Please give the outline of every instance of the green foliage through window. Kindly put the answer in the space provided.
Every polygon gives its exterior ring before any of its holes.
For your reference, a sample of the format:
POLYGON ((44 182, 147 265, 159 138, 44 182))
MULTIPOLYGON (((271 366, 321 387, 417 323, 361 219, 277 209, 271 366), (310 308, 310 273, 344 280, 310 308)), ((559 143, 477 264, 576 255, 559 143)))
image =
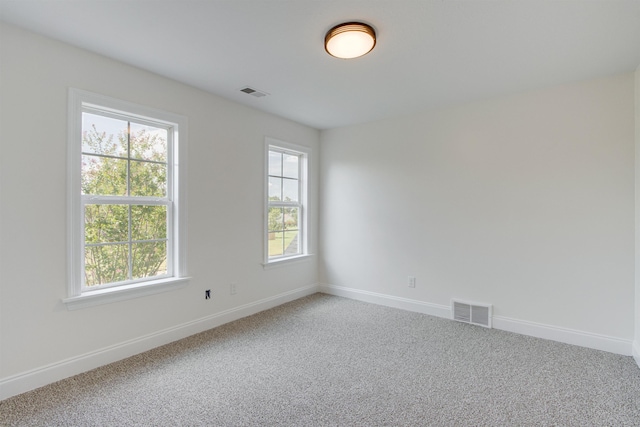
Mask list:
POLYGON ((85 286, 93 286, 159 276, 167 273, 167 252, 169 208, 167 179, 168 163, 168 129, 161 128, 92 113, 83 112, 82 143, 81 189, 84 201, 85 271, 85 286))

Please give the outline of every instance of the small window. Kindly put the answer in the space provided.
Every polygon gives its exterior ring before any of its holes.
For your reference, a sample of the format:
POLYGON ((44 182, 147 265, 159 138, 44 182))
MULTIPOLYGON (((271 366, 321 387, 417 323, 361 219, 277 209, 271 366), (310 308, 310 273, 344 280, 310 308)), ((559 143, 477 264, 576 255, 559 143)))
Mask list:
POLYGON ((70 140, 69 144, 70 168, 70 223, 72 238, 70 252, 71 279, 70 298, 72 303, 79 297, 103 294, 106 289, 124 290, 134 288, 139 292, 140 285, 165 285, 170 281, 184 277, 185 255, 181 226, 184 222, 180 201, 184 198, 178 169, 179 145, 184 144, 185 122, 181 117, 85 92, 72 90, 70 98, 70 140))
POLYGON ((267 149, 267 166, 266 241, 266 263, 302 256, 307 254, 307 222, 306 218, 308 149, 272 140, 268 140, 267 149))

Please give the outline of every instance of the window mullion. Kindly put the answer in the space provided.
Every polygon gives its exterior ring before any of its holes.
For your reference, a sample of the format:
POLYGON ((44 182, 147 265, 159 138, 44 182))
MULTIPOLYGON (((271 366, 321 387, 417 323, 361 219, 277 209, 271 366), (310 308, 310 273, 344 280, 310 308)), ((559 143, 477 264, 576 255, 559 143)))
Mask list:
MULTIPOLYGON (((133 276, 133 266, 132 229, 131 205, 130 203, 127 208, 128 216, 128 280, 132 280, 133 276)), ((131 198, 131 122, 127 120, 127 196, 131 198)))
POLYGON ((82 195, 82 201, 86 204, 94 204, 98 205, 103 204, 125 204, 148 205, 161 205, 168 206, 173 203, 169 200, 164 198, 146 197, 137 196, 133 197, 121 196, 111 196, 89 195, 82 195))
POLYGON ((276 207, 299 207, 302 205, 300 201, 283 201, 269 200, 268 202, 269 206, 276 207))
POLYGON ((127 120, 127 157, 126 183, 127 185, 126 190, 126 194, 129 198, 131 195, 131 146, 130 142, 131 122, 127 120))

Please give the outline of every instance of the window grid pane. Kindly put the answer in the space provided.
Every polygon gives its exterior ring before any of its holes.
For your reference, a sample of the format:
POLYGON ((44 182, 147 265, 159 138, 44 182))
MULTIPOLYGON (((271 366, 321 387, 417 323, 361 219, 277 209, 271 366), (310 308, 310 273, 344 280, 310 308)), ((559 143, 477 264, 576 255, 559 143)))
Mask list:
POLYGON ((167 235, 167 206, 145 205, 133 205, 130 207, 131 219, 131 241, 142 241, 166 239, 167 235))
POLYGON ((85 244, 100 243, 126 242, 129 240, 128 231, 128 206, 124 205, 97 205, 85 205, 85 244))
POLYGON ((152 277, 160 275, 164 275, 168 272, 166 263, 167 257, 167 253, 166 242, 160 241, 158 242, 147 242, 131 243, 132 279, 137 279, 147 277, 152 277))
POLYGON ((300 253, 299 246, 299 233, 296 229, 295 231, 286 231, 284 238, 284 255, 296 255, 300 253))
POLYGON ((81 184, 82 194, 93 195, 106 195, 123 196, 127 195, 127 177, 128 171, 127 160, 118 158, 100 156, 96 155, 83 155, 81 169, 81 184))
POLYGON ((269 232, 268 256, 271 257, 281 256, 284 252, 283 251, 283 245, 284 239, 283 241, 284 232, 269 232))
POLYGON ((297 179, 283 178, 282 181, 282 198, 281 200, 289 202, 297 202, 299 199, 299 182, 297 179))
POLYGON ((282 176, 289 178, 298 179, 299 175, 299 156, 287 154, 283 154, 282 167, 283 168, 282 172, 282 176))
POLYGON ((82 112, 82 152, 127 158, 127 136, 128 122, 125 120, 117 119, 87 112, 82 112))
POLYGON ((269 193, 268 198, 269 196, 269 201, 282 201, 282 178, 270 176, 268 179, 269 193))
POLYGON ((129 244, 116 244, 110 245, 89 246, 85 247, 85 285, 89 287, 111 283, 125 281, 129 279, 129 244))
POLYGON ((167 168, 166 164, 145 162, 143 161, 129 160, 129 192, 130 196, 166 197, 167 192, 166 185, 167 168))
POLYGON ((166 129, 130 122, 129 142, 130 152, 130 158, 165 163, 168 161, 167 156, 167 147, 168 133, 166 129))
POLYGON ((273 151, 269 151, 269 175, 274 176, 282 176, 282 153, 277 152, 273 151))

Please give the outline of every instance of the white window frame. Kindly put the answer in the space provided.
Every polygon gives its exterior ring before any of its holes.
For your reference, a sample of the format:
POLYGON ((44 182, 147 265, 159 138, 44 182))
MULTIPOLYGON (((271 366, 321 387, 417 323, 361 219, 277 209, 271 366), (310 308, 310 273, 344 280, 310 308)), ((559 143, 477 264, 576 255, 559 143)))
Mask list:
POLYGON ((81 308, 163 292, 182 287, 187 284, 186 241, 186 153, 187 121, 186 117, 143 106, 74 88, 70 88, 68 110, 68 281, 68 297, 63 300, 69 310, 81 308), (168 128, 171 133, 168 139, 168 149, 167 198, 139 198, 141 204, 168 206, 167 249, 167 274, 151 278, 112 283, 92 289, 84 285, 84 204, 117 203, 131 204, 131 200, 125 197, 107 196, 92 197, 81 195, 82 127, 82 115, 85 111, 168 128))
POLYGON ((309 158, 311 155, 311 148, 289 143, 269 137, 265 138, 264 191, 264 231, 263 235, 264 243, 264 260, 263 265, 265 268, 285 264, 292 261, 297 261, 304 260, 310 257, 309 250, 308 191, 309 193, 309 158), (295 206, 299 208, 299 216, 298 220, 299 234, 299 243, 300 253, 289 255, 283 255, 276 258, 269 258, 268 248, 269 242, 268 235, 269 231, 268 218, 269 209, 270 205, 285 206, 295 206), (299 156, 299 203, 276 202, 270 203, 269 198, 269 150, 278 151, 294 155, 299 156))

